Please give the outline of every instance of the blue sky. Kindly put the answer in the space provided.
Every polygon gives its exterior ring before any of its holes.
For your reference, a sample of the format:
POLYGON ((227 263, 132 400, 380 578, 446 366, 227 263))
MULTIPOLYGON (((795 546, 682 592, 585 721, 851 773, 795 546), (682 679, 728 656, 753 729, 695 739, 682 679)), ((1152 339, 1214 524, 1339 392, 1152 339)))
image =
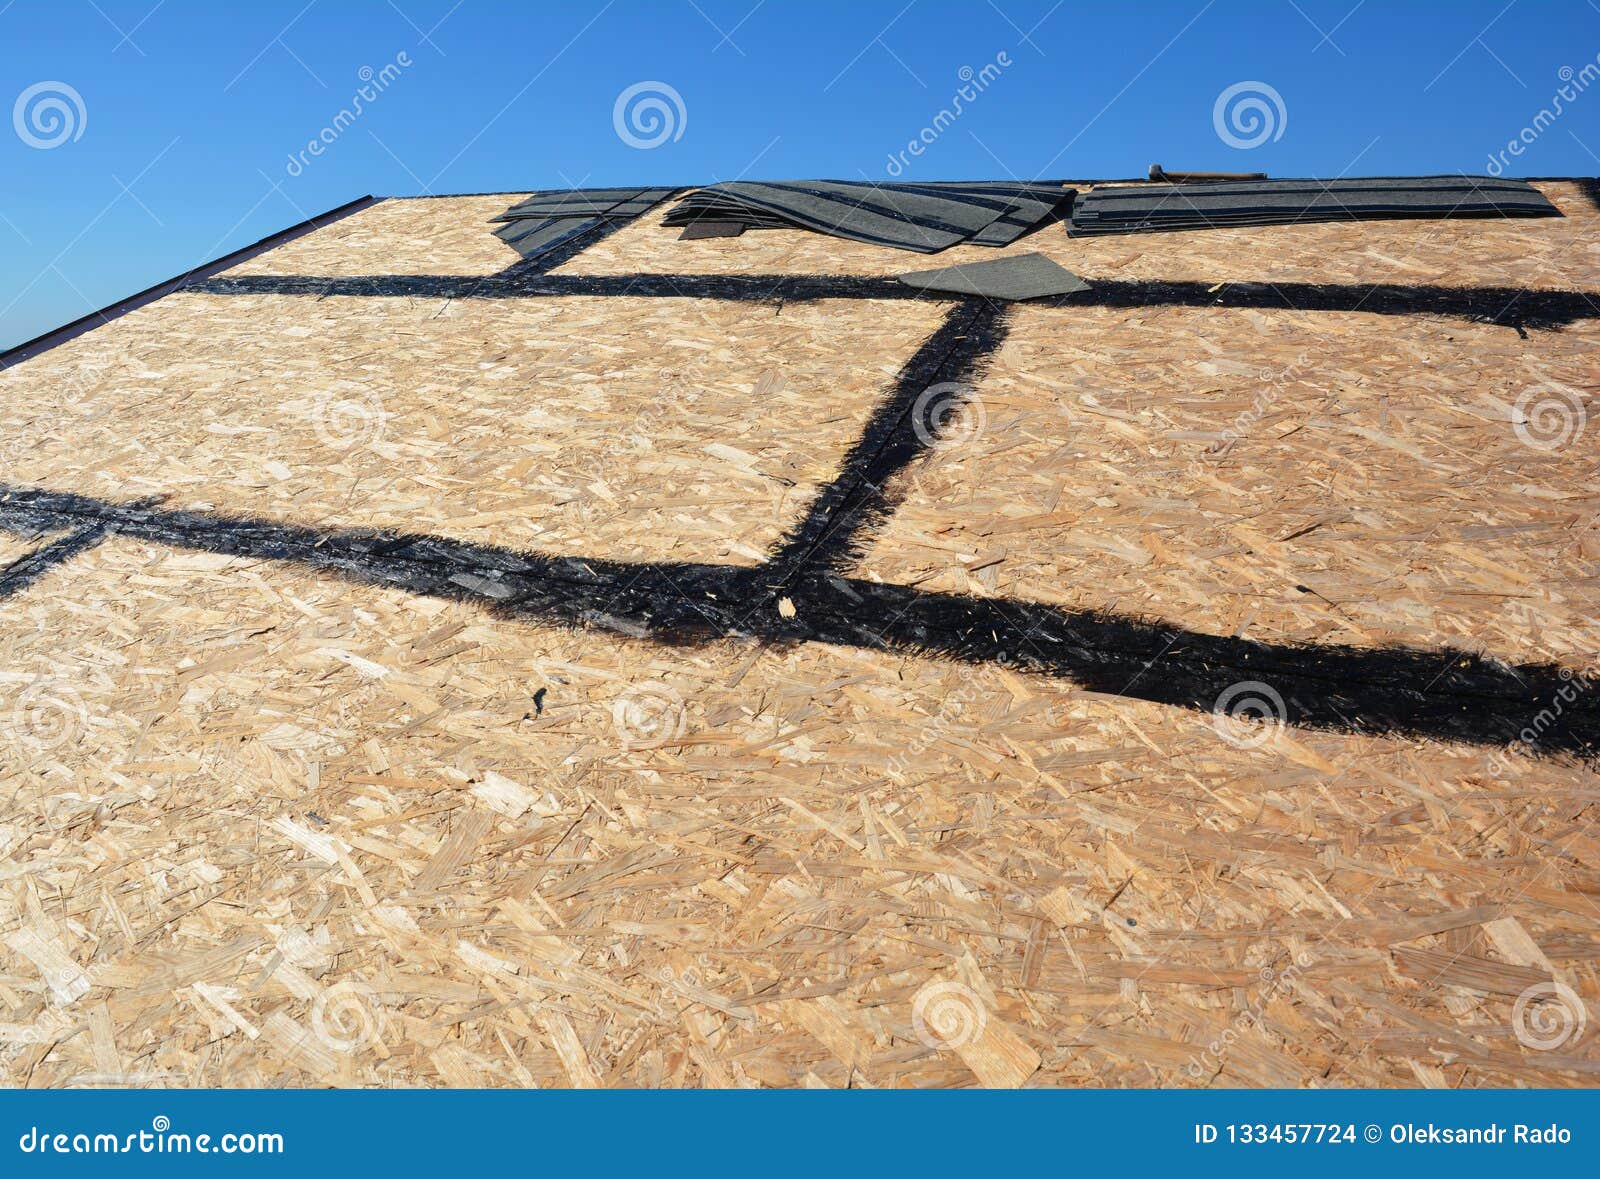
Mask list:
POLYGON ((902 179, 1139 176, 1151 165, 1309 175, 1480 172, 1527 127, 1533 140, 1503 168, 1505 175, 1600 175, 1600 84, 1589 95, 1581 71, 1600 57, 1600 9, 1588 0, 1394 5, 1371 0, 1289 0, 1084 4, 1076 0, 895 0, 886 4, 776 0, 669 0, 581 4, 436 0, 222 4, 166 0, 0 0, 0 96, 13 115, 0 140, 0 348, 358 195, 514 190, 623 182, 692 183, 743 176, 902 179), (1574 96, 1557 119, 1533 126, 1565 81, 1574 96), (938 121, 970 76, 959 117, 938 121), (366 85, 360 115, 339 119, 366 85), (619 95, 646 85, 618 114, 619 95), (890 163, 915 138, 923 150, 890 163), (1221 113, 1218 97, 1243 83, 1221 113))

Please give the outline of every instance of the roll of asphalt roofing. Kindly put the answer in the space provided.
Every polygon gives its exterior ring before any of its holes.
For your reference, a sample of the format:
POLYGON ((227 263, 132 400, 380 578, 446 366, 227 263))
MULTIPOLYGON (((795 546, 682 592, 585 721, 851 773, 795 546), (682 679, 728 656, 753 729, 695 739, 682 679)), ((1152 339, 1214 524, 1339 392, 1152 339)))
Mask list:
POLYGON ((1548 198, 1524 181, 1461 176, 1308 180, 1237 181, 1175 185, 1138 184, 1095 189, 1079 197, 1072 208, 1072 236, 1341 220, 1412 218, 1560 216, 1548 198))

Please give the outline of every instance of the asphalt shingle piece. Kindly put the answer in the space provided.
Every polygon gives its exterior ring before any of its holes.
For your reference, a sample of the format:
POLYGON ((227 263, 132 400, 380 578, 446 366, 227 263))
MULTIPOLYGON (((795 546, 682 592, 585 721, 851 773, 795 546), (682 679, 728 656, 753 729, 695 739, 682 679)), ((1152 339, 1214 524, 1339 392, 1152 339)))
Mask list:
POLYGON ((1090 284, 1041 254, 1030 253, 987 262, 966 264, 898 275, 898 281, 917 288, 980 296, 998 300, 1017 301, 1087 290, 1090 284))

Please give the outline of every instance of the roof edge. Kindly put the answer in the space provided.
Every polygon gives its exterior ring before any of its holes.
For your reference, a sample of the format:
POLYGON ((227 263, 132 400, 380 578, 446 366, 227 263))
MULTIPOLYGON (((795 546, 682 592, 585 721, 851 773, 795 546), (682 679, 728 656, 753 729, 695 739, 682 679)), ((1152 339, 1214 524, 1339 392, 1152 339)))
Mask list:
POLYGON ((1 372, 180 289, 189 282, 210 277, 233 266, 381 202, 385 199, 368 194, 273 233, 249 245, 191 269, 175 277, 153 285, 0 353, 1 372))

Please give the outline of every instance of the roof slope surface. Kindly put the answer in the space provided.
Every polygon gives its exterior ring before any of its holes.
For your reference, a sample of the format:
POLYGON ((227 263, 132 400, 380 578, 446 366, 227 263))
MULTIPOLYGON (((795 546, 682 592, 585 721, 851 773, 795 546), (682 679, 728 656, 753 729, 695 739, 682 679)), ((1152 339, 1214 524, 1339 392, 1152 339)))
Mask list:
POLYGON ((10 721, 0 761, 0 979, 13 1010, 0 1032, 6 1080, 19 1084, 406 1085, 1576 1085, 1600 1072, 1594 1033, 1540 1048, 1515 1003, 1527 991, 1599 1001, 1592 660, 1600 645, 1596 470, 1587 407, 1600 383, 1600 218, 1581 181, 1541 181, 1559 220, 1327 223, 1081 240, 1049 227, 1004 250, 957 246, 940 265, 1038 252, 1088 280, 1088 292, 1008 306, 901 286, 908 255, 788 229, 682 242, 657 211, 527 266, 491 231, 509 196, 381 201, 0 373, 0 714, 10 721))

